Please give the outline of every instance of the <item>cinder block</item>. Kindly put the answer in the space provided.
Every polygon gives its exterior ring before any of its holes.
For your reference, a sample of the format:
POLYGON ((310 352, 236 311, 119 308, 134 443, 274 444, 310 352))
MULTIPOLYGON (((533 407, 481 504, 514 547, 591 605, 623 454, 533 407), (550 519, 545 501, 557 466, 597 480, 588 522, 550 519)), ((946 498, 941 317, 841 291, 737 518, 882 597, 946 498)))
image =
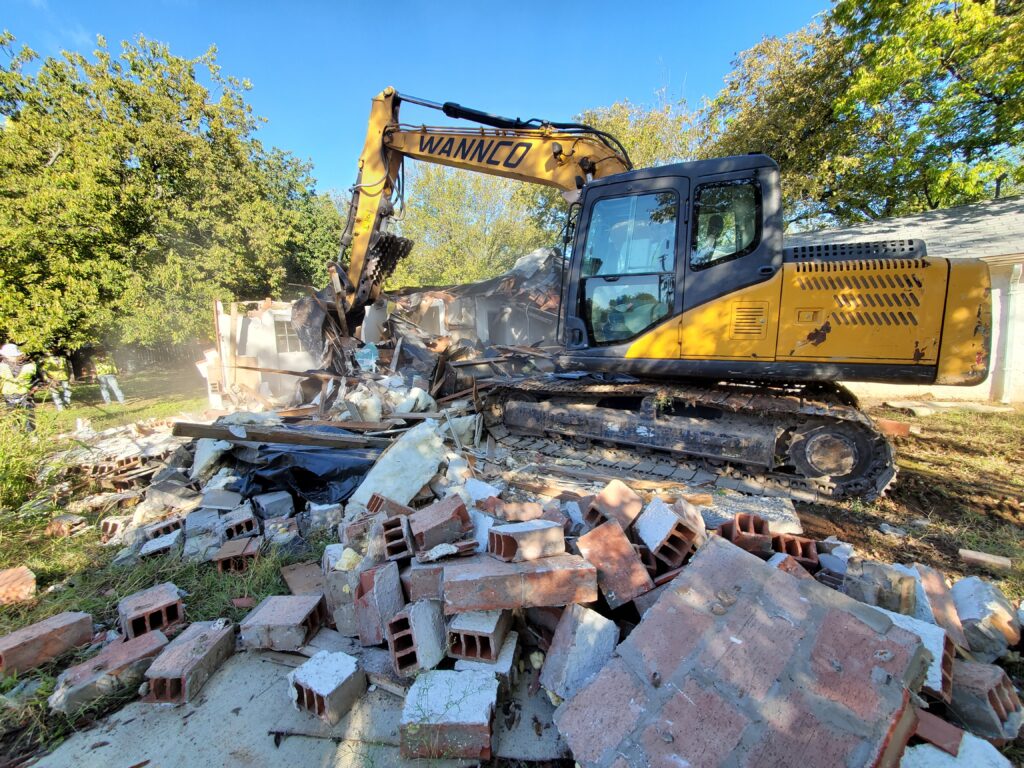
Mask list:
POLYGON ((328 619, 325 601, 321 595, 305 595, 301 596, 273 596, 265 598, 240 624, 240 638, 243 646, 252 649, 267 649, 283 651, 295 651, 307 644, 328 619))
POLYGON ((138 555, 140 559, 163 556, 171 554, 180 548, 182 541, 182 530, 178 529, 169 533, 147 541, 139 550, 138 555))
POLYGON ((244 572, 258 556, 263 543, 263 538, 259 536, 236 538, 226 541, 212 557, 219 573, 234 572, 244 572))
POLYGON ((661 562, 666 570, 680 567, 698 546, 703 537, 703 520, 695 510, 697 523, 692 518, 688 521, 679 515, 674 506, 670 506, 659 498, 655 498, 647 506, 634 522, 633 530, 635 534, 657 560, 661 562))
POLYGON ((250 505, 244 504, 221 517, 221 526, 224 538, 228 540, 258 535, 259 531, 258 523, 250 505))
POLYGON ((399 561, 408 559, 412 557, 414 548, 409 518, 405 516, 388 517, 383 523, 383 530, 385 545, 385 555, 388 560, 399 561))
POLYGON ((166 582, 128 596, 118 602, 118 614, 120 627, 125 637, 130 639, 156 629, 165 630, 185 620, 185 608, 180 591, 173 583, 166 582))
POLYGON ((401 582, 407 598, 410 602, 414 602, 425 599, 442 599, 443 593, 443 573, 444 563, 440 562, 424 563, 414 560, 400 571, 401 582))
POLYGON ((74 648, 88 644, 93 637, 92 618, 90 614, 79 612, 64 612, 0 637, 0 675, 24 672, 46 663, 74 648))
POLYGON ((367 690, 366 674, 358 667, 356 658, 342 652, 319 651, 306 662, 288 674, 290 695, 296 709, 308 711, 332 725, 336 725, 367 690))
POLYGON ((815 540, 790 534, 780 534, 772 537, 772 547, 775 552, 785 554, 793 558, 799 565, 812 574, 820 568, 815 540))
POLYGON ((488 552, 499 559, 510 562, 519 562, 557 555, 565 552, 564 528, 555 522, 535 519, 530 521, 494 526, 488 531, 488 552))
POLYGON ((581 605, 569 605, 563 612, 556 629, 541 671, 540 682, 544 687, 564 700, 571 699, 591 679, 598 673, 611 658, 618 642, 619 631, 614 622, 581 605))
POLYGON ((617 479, 612 479, 602 491, 592 498, 584 509, 584 522, 591 527, 595 527, 606 521, 617 521, 624 531, 628 530, 642 510, 643 506, 642 498, 624 483, 617 479))
POLYGON ((383 511, 387 517, 406 516, 413 514, 414 510, 406 505, 399 503, 377 493, 372 493, 367 503, 366 508, 373 516, 383 511))
POLYGON ((202 495, 202 507, 208 509, 212 509, 220 511, 228 511, 236 508, 243 503, 243 498, 239 493, 221 488, 205 489, 202 495))
POLYGON ((578 556, 566 554, 520 563, 507 563, 488 556, 478 555, 444 563, 442 589, 446 614, 479 611, 565 605, 572 603, 588 603, 597 599, 597 574, 594 566, 578 556))
POLYGON ((359 581, 354 594, 356 628, 360 642, 364 645, 378 645, 384 641, 386 636, 386 624, 404 607, 404 601, 397 563, 390 562, 364 571, 359 574, 359 581))
POLYGON ((433 670, 419 675, 407 694, 400 723, 401 756, 406 759, 433 758, 488 760, 491 756, 491 725, 496 705, 498 685, 494 675, 485 671, 453 671, 433 670))
POLYGON ((415 512, 408 518, 415 550, 428 550, 441 543, 452 542, 462 539, 466 532, 473 529, 465 504, 459 496, 454 495, 415 512))
POLYGON ((617 520, 611 520, 594 528, 576 541, 579 551, 596 568, 598 585, 609 606, 614 609, 632 600, 636 597, 654 588, 654 583, 617 520))
POLYGON ((24 565, 0 571, 0 605, 7 605, 25 601, 30 599, 36 594, 36 578, 34 573, 24 565))
POLYGON ((276 491, 255 496, 251 499, 257 515, 264 520, 280 517, 291 517, 294 512, 294 502, 291 494, 286 491, 276 491))
POLYGON ((375 515, 364 515, 349 522, 341 522, 338 526, 338 537, 341 543, 347 546, 352 546, 367 535, 377 519, 375 515))
POLYGON ((448 655, 456 659, 496 661, 511 623, 511 613, 506 610, 492 610, 458 614, 451 620, 448 630, 448 655))
POLYGON ((497 504, 493 504, 493 512, 487 512, 508 522, 525 522, 541 518, 544 513, 542 506, 535 502, 507 502, 497 499, 497 504))
POLYGON ((772 539, 768 522, 764 519, 757 515, 745 513, 736 513, 733 520, 720 524, 717 529, 718 534, 746 551, 766 559, 772 555, 772 539))
POLYGON ((455 671, 477 670, 489 672, 495 675, 499 683, 499 690, 507 694, 515 683, 519 648, 518 639, 518 633, 514 630, 508 631, 496 661, 461 659, 456 660, 454 666, 455 671))
POLYGON ((402 676, 410 675, 418 671, 432 669, 444 658, 446 647, 446 633, 442 603, 437 600, 423 600, 411 604, 393 616, 387 625, 387 643, 395 671, 402 676))
POLYGON ((83 706, 96 699, 122 689, 138 686, 153 659, 168 643, 166 636, 157 629, 130 640, 111 642, 93 657, 62 672, 57 680, 54 692, 48 699, 49 707, 67 715, 73 714, 83 706))
POLYGON ((101 543, 105 544, 122 534, 125 527, 132 519, 131 515, 106 516, 100 522, 101 543))
POLYGON ((147 541, 167 535, 184 528, 184 518, 180 517, 171 517, 148 525, 143 528, 143 535, 147 541))
POLYGON ((181 703, 193 700, 205 683, 226 659, 235 652, 234 626, 223 619, 215 621, 193 622, 163 650, 145 673, 149 686, 146 701, 164 703, 181 703))
POLYGON ((1020 700, 1014 687, 1003 669, 995 665, 967 661, 955 660, 953 664, 952 696, 950 703, 950 710, 962 726, 976 735, 989 740, 1012 740, 1018 737, 1024 717, 1020 700))

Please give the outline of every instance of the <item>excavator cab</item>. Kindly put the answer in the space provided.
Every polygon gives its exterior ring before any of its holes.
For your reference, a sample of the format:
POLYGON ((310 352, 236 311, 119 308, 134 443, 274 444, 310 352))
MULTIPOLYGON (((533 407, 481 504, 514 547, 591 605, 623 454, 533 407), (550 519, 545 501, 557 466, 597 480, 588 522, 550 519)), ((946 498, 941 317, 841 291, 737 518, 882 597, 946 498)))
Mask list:
POLYGON ((633 171, 593 181, 584 187, 569 271, 569 286, 565 307, 566 345, 570 358, 621 362, 634 342, 653 333, 660 338, 651 356, 669 360, 681 357, 679 334, 658 332, 685 311, 754 284, 770 280, 783 264, 778 166, 766 155, 748 155, 633 171))

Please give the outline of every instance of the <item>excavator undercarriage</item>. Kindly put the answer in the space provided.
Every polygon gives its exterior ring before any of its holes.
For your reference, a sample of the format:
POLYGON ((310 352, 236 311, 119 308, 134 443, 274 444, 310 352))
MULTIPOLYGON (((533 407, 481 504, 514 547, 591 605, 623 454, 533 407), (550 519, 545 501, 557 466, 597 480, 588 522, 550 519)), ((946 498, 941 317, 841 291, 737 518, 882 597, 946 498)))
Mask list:
POLYGON ((857 407, 855 398, 841 386, 827 383, 781 384, 724 382, 719 384, 666 384, 662 382, 605 383, 539 376, 499 385, 489 397, 488 421, 492 431, 505 440, 521 437, 540 438, 538 449, 545 453, 545 441, 557 441, 549 455, 565 456, 606 467, 608 449, 629 452, 613 463, 635 474, 638 469, 666 479, 666 466, 679 480, 696 470, 730 479, 718 484, 761 493, 835 499, 859 496, 869 501, 883 494, 896 475, 892 446, 857 407))

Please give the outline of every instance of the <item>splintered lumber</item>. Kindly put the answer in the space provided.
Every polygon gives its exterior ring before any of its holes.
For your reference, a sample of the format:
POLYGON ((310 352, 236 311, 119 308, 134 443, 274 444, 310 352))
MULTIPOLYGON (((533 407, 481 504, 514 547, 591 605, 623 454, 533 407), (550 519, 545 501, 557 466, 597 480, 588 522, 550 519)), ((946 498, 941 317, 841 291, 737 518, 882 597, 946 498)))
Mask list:
POLYGON ((391 443, 390 439, 362 436, 340 435, 324 430, 293 430, 274 427, 206 424, 186 422, 176 422, 171 433, 178 437, 209 438, 236 442, 273 443, 341 448, 364 447, 388 447, 391 443))
POLYGON ((984 552, 961 548, 958 553, 961 560, 970 565, 985 567, 996 570, 1012 570, 1013 566, 1013 561, 1009 558, 984 552))

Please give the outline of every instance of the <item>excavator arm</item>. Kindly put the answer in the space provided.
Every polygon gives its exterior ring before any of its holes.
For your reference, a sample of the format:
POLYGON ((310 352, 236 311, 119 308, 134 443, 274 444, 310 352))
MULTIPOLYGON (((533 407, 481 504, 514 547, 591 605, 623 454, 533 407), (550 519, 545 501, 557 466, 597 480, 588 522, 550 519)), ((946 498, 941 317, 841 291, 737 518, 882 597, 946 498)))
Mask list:
POLYGON ((555 187, 572 196, 589 181, 630 170, 632 166, 624 149, 614 138, 598 130, 575 123, 556 123, 500 117, 450 103, 440 104, 402 95, 389 86, 373 99, 366 136, 341 245, 349 248, 348 268, 343 273, 332 268, 332 276, 336 274, 335 289, 344 306, 338 308, 356 322, 364 307, 373 302, 396 264, 410 252, 413 243, 388 231, 400 183, 403 160, 409 158, 555 187), (450 117, 475 121, 479 127, 469 129, 406 125, 399 123, 399 109, 403 101, 440 110, 450 117))

